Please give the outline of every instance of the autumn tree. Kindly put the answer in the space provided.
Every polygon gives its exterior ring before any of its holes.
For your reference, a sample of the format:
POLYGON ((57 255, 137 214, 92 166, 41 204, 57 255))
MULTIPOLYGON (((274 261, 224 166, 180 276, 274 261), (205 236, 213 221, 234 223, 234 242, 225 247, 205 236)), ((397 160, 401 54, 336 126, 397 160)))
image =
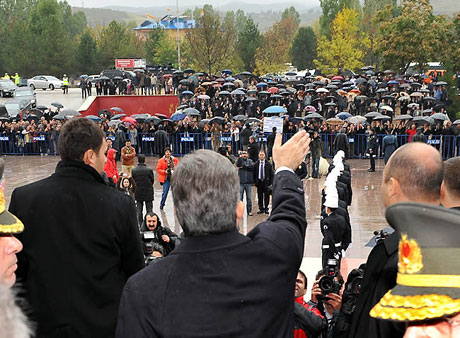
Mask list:
POLYGON ((300 27, 296 35, 293 40, 290 53, 291 55, 292 64, 300 70, 314 67, 314 59, 316 59, 317 39, 315 33, 311 27, 300 27))
POLYGON ((352 9, 356 11, 359 15, 361 9, 359 0, 320 0, 320 5, 322 9, 322 14, 319 21, 320 25, 320 35, 323 36, 330 37, 331 30, 331 26, 338 13, 345 8, 352 9))
POLYGON ((260 47, 256 49, 255 61, 256 67, 255 71, 257 74, 276 73, 283 71, 290 59, 289 54, 291 44, 297 29, 297 25, 293 17, 289 17, 274 24, 264 35, 264 40, 260 47))
POLYGON ((366 34, 359 30, 359 18, 357 12, 351 9, 344 8, 333 21, 331 33, 331 40, 323 36, 318 40, 318 47, 317 51, 318 57, 314 62, 317 68, 321 70, 324 74, 336 74, 346 70, 354 70, 363 67, 363 58, 365 54, 365 50, 369 47, 369 40, 366 34))
POLYGON ((205 5, 203 9, 199 11, 196 23, 196 27, 186 33, 186 37, 190 50, 190 55, 196 68, 203 70, 209 73, 215 73, 221 70, 232 56, 235 36, 234 26, 226 20, 222 21, 218 13, 210 5, 205 5))
POLYGON ((437 15, 433 15, 433 9, 428 0, 403 0, 399 15, 392 17, 392 8, 387 6, 385 10, 379 11, 376 17, 376 22, 378 26, 378 32, 375 45, 375 49, 382 57, 381 66, 384 68, 391 68, 397 71, 404 71, 410 62, 416 62, 419 66, 419 71, 423 70, 427 62, 438 59, 447 46, 451 45, 452 41, 449 41, 449 26, 445 16, 437 15))

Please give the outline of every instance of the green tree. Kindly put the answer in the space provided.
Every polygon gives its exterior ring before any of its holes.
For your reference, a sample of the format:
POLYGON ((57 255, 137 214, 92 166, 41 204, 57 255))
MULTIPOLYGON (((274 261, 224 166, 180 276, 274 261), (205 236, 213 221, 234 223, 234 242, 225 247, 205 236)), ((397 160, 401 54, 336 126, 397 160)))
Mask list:
POLYGON ((149 34, 149 35, 145 43, 145 51, 146 57, 148 62, 154 62, 156 56, 158 52, 160 42, 166 35, 166 34, 163 28, 154 28, 149 34))
POLYGON ((234 25, 227 20, 221 21, 219 14, 209 5, 205 5, 202 10, 195 10, 195 17, 198 12, 198 19, 196 23, 196 28, 187 32, 186 37, 190 50, 190 55, 196 68, 203 70, 209 73, 215 73, 222 69, 229 61, 232 57, 235 37, 234 25))
POLYGON ((34 39, 28 47, 35 55, 35 71, 38 73, 53 74, 58 76, 66 72, 70 68, 72 51, 72 41, 70 40, 64 25, 62 9, 56 0, 41 0, 31 12, 30 25, 31 32, 34 39))
POLYGON ((236 46, 236 51, 239 55, 244 65, 244 69, 252 72, 255 68, 255 55, 256 51, 261 45, 263 41, 263 37, 259 31, 257 24, 250 18, 245 21, 244 26, 240 32, 237 37, 236 46))
POLYGON ((65 1, 59 3, 63 14, 63 18, 64 26, 70 37, 73 38, 83 33, 87 25, 87 21, 86 16, 84 12, 80 11, 73 13, 70 5, 65 1))
POLYGON ((76 47, 75 60, 76 70, 80 73, 90 73, 92 74, 100 71, 98 63, 98 56, 96 40, 93 33, 90 28, 87 28, 80 37, 77 48, 76 47))
POLYGON ((346 70, 354 70, 364 66, 363 61, 366 49, 369 47, 369 40, 366 34, 359 30, 359 16, 353 9, 344 8, 333 21, 331 35, 331 39, 327 39, 324 35, 319 39, 317 51, 318 57, 314 62, 317 68, 321 70, 324 74, 336 74, 346 70))
POLYGON ((297 11, 294 6, 292 6, 290 7, 285 9, 282 13, 281 19, 293 18, 297 26, 300 24, 300 15, 297 11))
POLYGON ((311 27, 300 27, 292 43, 291 50, 290 52, 291 56, 292 64, 297 67, 298 70, 309 69, 314 68, 314 62, 312 62, 316 59, 317 39, 315 33, 311 27))
POLYGON ((377 12, 376 21, 378 28, 377 37, 375 43, 375 51, 380 54, 382 58, 381 65, 384 68, 391 68, 397 71, 404 72, 410 62, 416 62, 419 66, 419 71, 424 70, 427 62, 439 59, 440 55, 447 47, 451 45, 449 30, 449 26, 445 16, 437 15, 433 15, 433 9, 428 0, 403 0, 399 15, 392 17, 393 9, 388 5, 384 10, 377 12))

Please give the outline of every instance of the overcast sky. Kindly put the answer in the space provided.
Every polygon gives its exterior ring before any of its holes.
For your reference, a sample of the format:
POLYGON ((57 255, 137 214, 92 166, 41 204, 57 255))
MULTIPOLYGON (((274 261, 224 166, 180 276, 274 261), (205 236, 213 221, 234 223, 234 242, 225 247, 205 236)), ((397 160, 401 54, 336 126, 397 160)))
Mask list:
MULTIPOLYGON (((128 1, 124 0, 84 0, 84 7, 90 7, 94 8, 111 6, 138 7, 176 6, 176 0, 149 1, 143 0, 132 0, 128 1)), ((286 5, 286 7, 292 5, 300 5, 310 7, 319 6, 319 0, 245 0, 238 0, 235 2, 243 2, 253 4, 259 4, 264 5, 261 9, 261 11, 269 10, 269 3, 282 3, 286 5)), ((202 6, 205 4, 212 4, 216 7, 236 1, 222 0, 210 0, 206 1, 198 0, 179 0, 179 6, 202 6)), ((82 0, 66 0, 72 6, 81 7, 82 3, 82 0)))

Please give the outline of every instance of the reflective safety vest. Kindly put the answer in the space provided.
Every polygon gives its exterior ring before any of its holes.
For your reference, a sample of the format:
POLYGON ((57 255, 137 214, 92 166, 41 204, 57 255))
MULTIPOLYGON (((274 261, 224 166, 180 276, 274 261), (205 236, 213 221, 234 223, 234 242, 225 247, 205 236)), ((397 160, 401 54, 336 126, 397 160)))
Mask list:
POLYGON ((63 77, 63 86, 69 86, 69 84, 68 77, 63 77))
POLYGON ((21 76, 18 75, 14 76, 14 79, 15 85, 19 85, 20 81, 20 77, 21 76))
POLYGON ((10 77, 7 73, 3 78, 4 79, 10 79, 10 77))

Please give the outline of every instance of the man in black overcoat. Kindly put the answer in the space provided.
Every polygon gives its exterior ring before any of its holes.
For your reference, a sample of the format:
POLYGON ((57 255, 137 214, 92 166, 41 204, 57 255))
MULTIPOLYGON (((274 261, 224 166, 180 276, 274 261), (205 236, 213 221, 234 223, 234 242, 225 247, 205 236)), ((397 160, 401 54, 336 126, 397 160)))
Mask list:
POLYGON ((253 167, 253 181, 256 186, 257 190, 258 202, 259 209, 258 213, 260 214, 264 213, 269 215, 268 205, 269 207, 270 193, 270 187, 273 182, 273 171, 272 164, 266 159, 266 155, 265 150, 261 149, 259 152, 259 160, 256 161, 253 167))
MULTIPOLYGON (((436 205, 440 205, 440 192, 444 171, 442 159, 436 148, 425 144, 416 142, 407 144, 397 149, 390 158, 384 170, 382 188, 382 198, 385 208, 399 202, 410 201, 436 205)), ((366 266, 360 292, 353 315, 349 338, 356 338, 368 337, 383 338, 389 337, 394 338, 403 337, 405 329, 404 323, 394 323, 369 317, 369 312, 387 292, 396 285, 398 258, 398 245, 400 237, 400 232, 396 231, 376 245, 369 255, 366 266)))
POLYGON ((136 202, 137 212, 139 225, 143 223, 143 213, 144 203, 146 208, 146 212, 152 212, 153 208, 154 192, 153 183, 154 185, 154 174, 152 169, 148 167, 145 163, 145 156, 142 154, 138 154, 138 166, 134 168, 132 172, 132 176, 136 184, 135 198, 136 202))
POLYGON ((120 338, 131 337, 141 338, 162 337, 293 337, 294 319, 293 313, 296 275, 302 259, 306 224, 306 219, 303 186, 293 171, 305 157, 309 146, 309 138, 305 131, 301 131, 281 146, 281 134, 277 135, 273 151, 274 160, 277 166, 274 180, 272 210, 268 220, 260 224, 245 236, 237 230, 244 213, 244 206, 239 200, 239 179, 233 166, 226 158, 215 152, 207 150, 199 150, 190 155, 185 156, 172 175, 172 190, 177 218, 185 233, 185 237, 179 246, 166 257, 135 275, 127 283, 121 301, 116 337, 120 338))
POLYGON ((129 277, 141 269, 144 264, 134 202, 130 197, 105 185, 101 175, 104 166, 106 147, 105 135, 96 124, 88 119, 72 119, 62 127, 59 139, 59 151, 61 158, 53 175, 37 182, 13 190, 9 209, 25 224, 25 231, 17 237, 25 247, 18 255, 17 281, 22 285, 32 321, 37 323, 36 338, 108 338, 114 336, 119 303, 123 287, 129 277))

